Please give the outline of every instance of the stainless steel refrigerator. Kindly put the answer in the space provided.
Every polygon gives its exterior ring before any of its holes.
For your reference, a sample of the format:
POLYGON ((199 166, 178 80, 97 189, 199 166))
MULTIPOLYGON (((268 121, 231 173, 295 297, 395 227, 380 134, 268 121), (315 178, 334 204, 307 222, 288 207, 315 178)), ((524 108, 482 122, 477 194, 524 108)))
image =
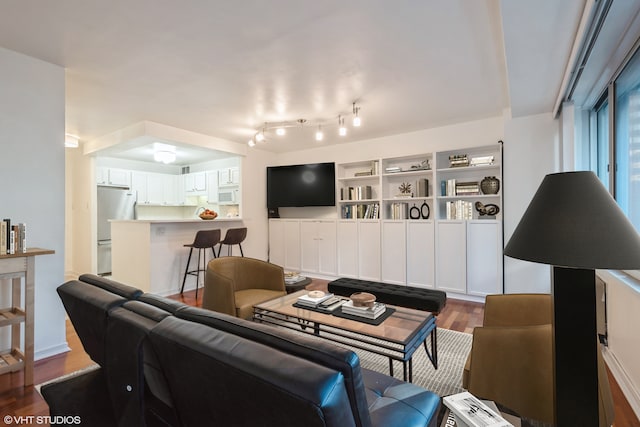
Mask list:
POLYGON ((111 225, 109 220, 116 219, 124 220, 131 219, 135 219, 135 213, 136 193, 131 190, 113 187, 98 186, 97 193, 97 274, 102 275, 109 275, 111 272, 111 225))

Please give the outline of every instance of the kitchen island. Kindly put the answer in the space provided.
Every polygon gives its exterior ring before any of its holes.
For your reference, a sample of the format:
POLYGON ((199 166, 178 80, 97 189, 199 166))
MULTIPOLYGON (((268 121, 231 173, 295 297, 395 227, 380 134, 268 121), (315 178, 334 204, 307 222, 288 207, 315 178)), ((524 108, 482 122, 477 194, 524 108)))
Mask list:
MULTIPOLYGON (((111 220, 112 255, 112 279, 140 288, 144 291, 164 296, 179 293, 190 250, 183 245, 192 243, 198 230, 221 229, 221 240, 229 228, 244 227, 242 219, 238 217, 218 218, 208 221, 199 219, 111 220)), ((185 290, 195 289, 196 277, 189 274, 185 286, 185 290)), ((191 262, 190 270, 196 268, 198 250, 194 250, 191 262)), ((212 257, 212 251, 206 250, 207 263, 212 257)), ((233 252, 239 251, 236 245, 233 252)), ((226 247, 222 252, 226 254, 226 247)))

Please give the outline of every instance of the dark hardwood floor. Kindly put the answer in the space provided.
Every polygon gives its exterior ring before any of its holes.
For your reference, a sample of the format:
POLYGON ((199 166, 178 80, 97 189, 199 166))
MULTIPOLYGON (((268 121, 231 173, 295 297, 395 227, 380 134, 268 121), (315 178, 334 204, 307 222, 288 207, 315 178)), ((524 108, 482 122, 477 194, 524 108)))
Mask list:
MULTIPOLYGON (((23 387, 23 376, 21 372, 0 375, 0 417, 11 416, 17 417, 24 416, 45 416, 49 415, 47 404, 33 386, 29 387, 23 387)), ((88 367, 93 363, 85 353, 72 325, 67 321, 66 331, 70 352, 35 362, 35 384, 39 384, 69 373, 88 367)), ((474 327, 482 325, 483 309, 483 304, 451 299, 449 299, 445 308, 438 317, 437 322, 439 327, 463 332, 472 333, 474 327)), ((615 427, 640 427, 640 422, 629 405, 616 381, 609 374, 615 407, 615 427)), ((189 305, 200 306, 203 292, 199 291, 197 302, 195 298, 195 291, 190 291, 182 295, 175 295, 170 298, 182 301, 189 305)), ((327 281, 315 279, 307 288, 325 290, 327 281)), ((37 424, 34 422, 21 425, 50 426, 46 423, 37 424)))

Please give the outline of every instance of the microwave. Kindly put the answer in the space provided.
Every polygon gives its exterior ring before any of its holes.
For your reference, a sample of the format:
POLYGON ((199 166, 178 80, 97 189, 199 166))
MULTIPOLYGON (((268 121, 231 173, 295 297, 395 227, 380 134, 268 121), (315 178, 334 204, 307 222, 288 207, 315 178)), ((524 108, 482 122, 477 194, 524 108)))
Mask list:
POLYGON ((220 190, 218 193, 218 202, 221 204, 233 204, 237 203, 236 196, 237 190, 220 190))

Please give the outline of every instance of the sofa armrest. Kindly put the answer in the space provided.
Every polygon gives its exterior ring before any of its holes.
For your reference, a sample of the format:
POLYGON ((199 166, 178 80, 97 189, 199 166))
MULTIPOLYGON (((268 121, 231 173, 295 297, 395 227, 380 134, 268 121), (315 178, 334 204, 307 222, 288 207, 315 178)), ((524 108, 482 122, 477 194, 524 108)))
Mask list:
POLYGON ((513 327, 475 327, 471 352, 468 391, 480 397, 497 401, 525 417, 553 424, 554 416, 554 391, 552 345, 552 325, 513 327))
POLYGON ((235 298, 235 290, 233 280, 215 272, 212 268, 208 267, 206 272, 203 296, 202 307, 206 309, 234 316, 236 315, 235 298))

